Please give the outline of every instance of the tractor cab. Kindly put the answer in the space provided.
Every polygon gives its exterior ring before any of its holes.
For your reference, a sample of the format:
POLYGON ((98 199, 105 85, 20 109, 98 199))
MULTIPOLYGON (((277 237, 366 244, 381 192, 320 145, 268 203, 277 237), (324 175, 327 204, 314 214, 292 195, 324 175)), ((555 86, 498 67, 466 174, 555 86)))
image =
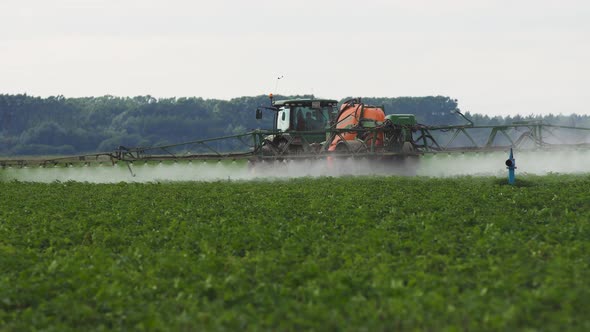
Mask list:
POLYGON ((294 100, 283 100, 274 102, 273 105, 277 111, 275 124, 277 131, 288 132, 302 132, 323 131, 330 127, 331 119, 337 110, 337 101, 333 100, 296 99, 294 100))
POLYGON ((271 146, 280 151, 287 151, 290 153, 297 153, 309 151, 327 139, 327 132, 338 112, 338 101, 325 99, 294 99, 273 101, 271 94, 271 107, 260 107, 257 111, 256 116, 259 120, 262 116, 262 109, 273 111, 274 115, 273 128, 275 134, 267 136, 265 139, 267 147, 271 146))

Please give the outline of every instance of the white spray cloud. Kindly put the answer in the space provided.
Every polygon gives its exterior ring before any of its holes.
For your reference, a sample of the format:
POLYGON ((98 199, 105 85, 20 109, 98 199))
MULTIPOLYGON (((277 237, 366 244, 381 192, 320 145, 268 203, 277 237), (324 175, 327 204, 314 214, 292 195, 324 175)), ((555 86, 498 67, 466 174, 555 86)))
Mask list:
MULTIPOLYGON (((505 163, 508 155, 506 151, 493 153, 439 154, 421 157, 417 160, 409 160, 402 162, 381 163, 368 160, 341 159, 269 162, 260 162, 255 165, 238 162, 198 162, 167 164, 146 164, 136 163, 131 166, 132 174, 124 163, 114 166, 81 166, 65 167, 61 166, 48 168, 34 167, 20 169, 16 168, 0 170, 5 180, 14 180, 34 182, 76 181, 94 183, 178 181, 208 181, 231 180, 284 179, 303 177, 377 175, 391 175, 441 177, 448 177, 469 175, 474 176, 503 176, 507 173, 505 163)), ((590 151, 538 151, 534 152, 515 152, 517 174, 532 174, 543 175, 549 173, 590 173, 590 151)))

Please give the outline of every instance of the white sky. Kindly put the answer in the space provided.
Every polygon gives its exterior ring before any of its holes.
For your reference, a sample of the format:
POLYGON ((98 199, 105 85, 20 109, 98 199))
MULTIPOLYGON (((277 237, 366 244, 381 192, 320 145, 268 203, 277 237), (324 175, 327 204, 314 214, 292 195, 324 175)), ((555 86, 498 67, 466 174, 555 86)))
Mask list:
POLYGON ((32 95, 98 96, 107 94, 129 96, 150 94, 156 97, 189 96, 224 99, 273 92, 283 94, 314 94, 318 97, 339 99, 348 96, 373 96, 382 97, 444 95, 458 99, 461 110, 494 115, 564 113, 590 114, 590 1, 574 0, 447 0, 443 1, 427 0, 305 0, 291 1, 269 0, 166 0, 0 0, 0 93, 26 93, 32 95), (276 77, 284 75, 276 90, 276 77))

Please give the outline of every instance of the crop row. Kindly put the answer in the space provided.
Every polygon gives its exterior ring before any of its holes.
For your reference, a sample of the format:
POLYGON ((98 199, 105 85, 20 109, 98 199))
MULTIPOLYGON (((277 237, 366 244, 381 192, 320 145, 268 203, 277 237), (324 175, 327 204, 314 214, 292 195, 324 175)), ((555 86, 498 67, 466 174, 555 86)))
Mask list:
POLYGON ((504 185, 504 179, 463 177, 447 179, 384 177, 329 178, 247 182, 116 184, 55 183, 43 184, 12 182, 0 184, 0 326, 7 330, 50 329, 194 330, 203 329, 341 330, 480 329, 590 329, 587 309, 590 304, 590 204, 590 177, 552 175, 543 177, 528 176, 515 187, 504 185))

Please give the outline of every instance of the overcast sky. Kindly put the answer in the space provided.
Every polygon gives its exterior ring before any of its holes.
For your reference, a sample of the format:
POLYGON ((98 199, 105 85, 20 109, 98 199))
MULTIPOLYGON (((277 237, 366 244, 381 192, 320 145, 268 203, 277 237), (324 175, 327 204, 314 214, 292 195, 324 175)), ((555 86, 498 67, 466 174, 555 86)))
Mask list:
POLYGON ((458 99, 462 111, 497 115, 563 113, 590 114, 590 1, 506 0, 406 0, 300 0, 296 1, 264 0, 195 0, 0 0, 0 93, 26 93, 32 95, 98 96, 108 94, 121 96, 150 95, 157 97, 186 96, 227 99, 241 96, 273 93, 286 94, 314 94, 319 97, 340 99, 349 96, 370 96, 385 97, 443 95, 458 99))

